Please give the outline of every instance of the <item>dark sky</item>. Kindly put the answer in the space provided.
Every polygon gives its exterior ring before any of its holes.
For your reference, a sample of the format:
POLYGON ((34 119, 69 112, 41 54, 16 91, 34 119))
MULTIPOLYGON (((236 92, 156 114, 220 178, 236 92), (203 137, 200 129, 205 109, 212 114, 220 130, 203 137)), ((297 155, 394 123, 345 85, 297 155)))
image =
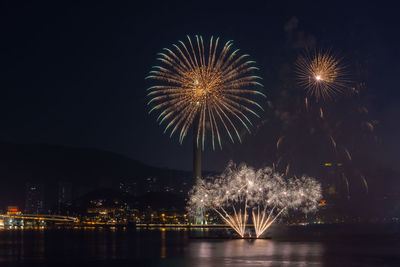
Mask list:
MULTIPOLYGON (((176 138, 171 140, 147 113, 145 89, 151 85, 143 79, 154 63, 157 52, 189 34, 202 34, 207 40, 211 35, 219 36, 224 40, 235 40, 234 44, 258 62, 267 96, 274 95, 269 90, 278 90, 277 69, 287 57, 281 48, 288 42, 288 36, 284 29, 285 24, 295 17, 298 21, 296 31, 315 37, 318 46, 329 47, 339 51, 349 60, 368 61, 367 97, 359 101, 366 101, 372 117, 380 122, 377 132, 383 141, 380 149, 368 151, 371 157, 383 157, 385 162, 399 166, 400 105, 399 81, 400 39, 397 7, 379 3, 374 5, 364 2, 340 5, 330 1, 323 1, 304 3, 281 1, 277 4, 259 3, 247 1, 221 3, 197 1, 180 4, 167 1, 144 1, 140 4, 135 1, 100 1, 72 4, 68 1, 35 1, 28 3, 17 1, 6 1, 0 6, 1 34, 0 50, 1 74, 0 119, 1 125, 0 142, 57 144, 78 147, 90 147, 117 152, 151 165, 180 169, 191 169, 191 139, 186 139, 183 146, 179 145, 176 138)), ((263 135, 246 136, 255 139, 240 146, 224 144, 224 150, 215 152, 205 151, 205 169, 220 169, 230 159, 252 161, 251 152, 255 144, 265 142, 263 135)), ((270 101, 274 102, 279 100, 269 97, 270 101)))

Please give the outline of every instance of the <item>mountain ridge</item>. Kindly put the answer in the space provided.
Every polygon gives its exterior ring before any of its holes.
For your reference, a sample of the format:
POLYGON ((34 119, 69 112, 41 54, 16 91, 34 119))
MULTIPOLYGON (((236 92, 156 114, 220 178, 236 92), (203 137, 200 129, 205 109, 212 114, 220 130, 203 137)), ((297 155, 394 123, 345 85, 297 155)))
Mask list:
POLYGON ((88 192, 97 188, 104 187, 119 189, 121 183, 137 185, 138 193, 144 193, 149 179, 153 182, 157 181, 158 191, 164 187, 173 188, 183 184, 187 185, 186 191, 192 183, 191 172, 149 166, 137 160, 116 153, 93 148, 75 148, 59 145, 37 144, 22 144, 0 143, 0 179, 4 182, 0 189, 0 209, 10 205, 24 206, 26 183, 38 183, 44 185, 45 190, 49 205, 57 198, 57 187, 60 182, 67 183, 83 192, 88 192))

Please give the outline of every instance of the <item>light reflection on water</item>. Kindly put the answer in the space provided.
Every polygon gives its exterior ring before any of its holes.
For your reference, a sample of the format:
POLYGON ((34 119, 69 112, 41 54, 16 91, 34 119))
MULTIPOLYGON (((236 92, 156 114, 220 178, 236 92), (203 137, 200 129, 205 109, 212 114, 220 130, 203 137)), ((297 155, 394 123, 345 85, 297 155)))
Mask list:
POLYGON ((161 253, 160 257, 161 259, 165 259, 166 257, 166 237, 165 233, 166 229, 165 228, 161 228, 161 253))
POLYGON ((271 240, 227 240, 229 241, 209 242, 205 241, 193 242, 189 244, 189 253, 188 257, 192 258, 193 262, 192 266, 300 266, 321 265, 324 248, 322 244, 317 242, 305 243, 295 242, 278 242, 271 240))
POLYGON ((63 229, 0 229, 0 266, 18 263, 28 267, 33 263, 42 266, 60 266, 60 262, 68 266, 86 266, 94 261, 97 266, 110 266, 117 261, 117 266, 181 266, 200 267, 227 266, 231 267, 244 266, 365 266, 385 265, 400 266, 400 225, 396 225, 395 228, 381 227, 379 231, 373 232, 370 228, 362 229, 358 226, 351 228, 346 227, 330 226, 323 228, 292 228, 272 233, 272 239, 249 240, 231 239, 192 239, 193 236, 211 237, 221 234, 227 234, 226 230, 189 230, 185 228, 175 229, 164 228, 152 229, 83 228, 63 229))

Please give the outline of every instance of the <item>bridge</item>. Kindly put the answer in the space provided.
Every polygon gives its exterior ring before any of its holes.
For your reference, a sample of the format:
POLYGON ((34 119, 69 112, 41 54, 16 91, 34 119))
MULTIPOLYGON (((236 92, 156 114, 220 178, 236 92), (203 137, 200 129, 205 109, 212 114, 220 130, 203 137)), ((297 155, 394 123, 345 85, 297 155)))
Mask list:
POLYGON ((44 224, 48 222, 57 223, 73 223, 78 222, 78 219, 74 217, 57 215, 51 215, 29 214, 0 214, 0 225, 7 226, 23 226, 26 224, 44 225, 44 224))

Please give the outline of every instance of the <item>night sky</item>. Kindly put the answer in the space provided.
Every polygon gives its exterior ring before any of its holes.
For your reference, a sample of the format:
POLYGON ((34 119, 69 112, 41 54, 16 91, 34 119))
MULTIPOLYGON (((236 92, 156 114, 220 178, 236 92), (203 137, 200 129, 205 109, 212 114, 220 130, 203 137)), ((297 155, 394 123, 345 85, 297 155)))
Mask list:
MULTIPOLYGON (((366 153, 370 159, 380 159, 383 163, 400 170, 400 160, 398 156, 400 129, 398 121, 400 116, 399 63, 400 38, 397 8, 380 2, 375 5, 367 4, 367 1, 342 5, 329 1, 323 1, 295 4, 285 1, 275 4, 259 3, 248 1, 222 3, 197 1, 190 3, 179 4, 168 1, 144 1, 140 4, 130 1, 124 3, 115 1, 74 4, 58 1, 24 3, 20 1, 8 1, 0 5, 1 35, 0 49, 1 75, 0 120, 1 124, 0 142, 23 144, 51 144, 102 149, 125 155, 150 165, 187 170, 191 168, 191 141, 188 137, 182 146, 178 144, 177 138, 170 138, 148 113, 146 90, 150 85, 144 78, 155 63, 156 53, 180 39, 184 39, 186 34, 200 34, 207 39, 213 35, 219 36, 225 41, 234 39, 234 45, 250 55, 258 64, 268 100, 274 103, 279 102, 279 86, 284 78, 278 75, 283 65, 292 63, 283 47, 294 47, 299 38, 310 39, 317 47, 330 48, 341 53, 350 66, 359 62, 369 63, 362 66, 368 74, 358 101, 365 102, 372 120, 380 121, 375 131, 381 141, 375 146, 368 147, 366 153)), ((213 152, 209 149, 205 152, 204 169, 219 170, 231 159, 257 164, 261 164, 269 158, 269 149, 260 151, 259 147, 276 141, 262 134, 270 127, 265 123, 264 130, 246 137, 243 145, 224 143, 222 151, 213 152)), ((267 109, 256 125, 274 114, 274 109, 267 109)))

